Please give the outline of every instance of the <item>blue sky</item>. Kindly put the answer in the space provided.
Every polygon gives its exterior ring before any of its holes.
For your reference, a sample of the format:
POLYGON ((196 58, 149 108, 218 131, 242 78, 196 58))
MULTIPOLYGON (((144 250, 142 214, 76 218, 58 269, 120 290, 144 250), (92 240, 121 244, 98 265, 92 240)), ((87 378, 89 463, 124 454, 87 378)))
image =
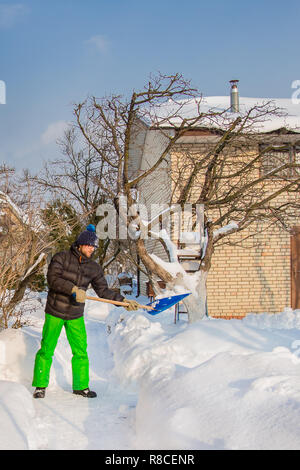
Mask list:
POLYGON ((300 2, 291 0, 286 2, 265 0, 248 2, 232 0, 210 2, 199 0, 154 0, 150 1, 138 0, 25 0, 4 2, 0 1, 0 79, 6 83, 6 104, 0 104, 0 162, 6 162, 18 168, 40 169, 43 161, 58 157, 59 151, 55 141, 64 128, 65 122, 72 120, 72 103, 82 100, 88 95, 102 96, 114 92, 129 94, 134 89, 142 88, 150 73, 160 72, 169 74, 178 72, 191 81, 205 95, 225 95, 229 93, 229 80, 236 77, 240 80, 239 89, 241 96, 290 98, 292 93, 291 85, 294 80, 300 80, 299 60, 300 30, 299 26, 300 2))

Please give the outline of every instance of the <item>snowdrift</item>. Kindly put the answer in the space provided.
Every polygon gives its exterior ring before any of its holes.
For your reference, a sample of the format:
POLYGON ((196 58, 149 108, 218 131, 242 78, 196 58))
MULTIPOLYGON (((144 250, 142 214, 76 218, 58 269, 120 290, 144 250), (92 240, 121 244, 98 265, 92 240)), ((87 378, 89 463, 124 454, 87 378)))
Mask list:
POLYGON ((115 363, 114 372, 125 386, 136 384, 138 388, 138 403, 136 409, 136 447, 143 449, 300 449, 300 361, 298 353, 300 349, 300 313, 288 309, 279 315, 249 315, 243 320, 232 320, 206 319, 196 324, 189 325, 185 323, 175 326, 138 314, 123 314, 117 319, 115 314, 107 319, 112 333, 108 339, 115 363))
POLYGON ((32 376, 32 366, 34 358, 34 354, 38 347, 38 338, 25 333, 27 331, 10 329, 0 332, 0 450, 35 450, 41 448, 43 444, 43 440, 39 434, 35 419, 36 415, 33 403, 32 396, 28 390, 32 376))

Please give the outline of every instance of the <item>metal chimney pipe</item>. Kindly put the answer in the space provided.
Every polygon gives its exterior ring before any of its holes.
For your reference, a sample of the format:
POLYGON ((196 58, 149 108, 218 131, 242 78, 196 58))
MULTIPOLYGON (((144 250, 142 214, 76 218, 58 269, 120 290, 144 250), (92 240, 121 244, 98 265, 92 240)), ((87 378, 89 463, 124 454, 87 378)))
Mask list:
POLYGON ((230 80, 231 86, 231 96, 230 94, 231 102, 231 112, 235 113, 239 112, 239 95, 238 91, 237 84, 239 81, 240 80, 230 80))

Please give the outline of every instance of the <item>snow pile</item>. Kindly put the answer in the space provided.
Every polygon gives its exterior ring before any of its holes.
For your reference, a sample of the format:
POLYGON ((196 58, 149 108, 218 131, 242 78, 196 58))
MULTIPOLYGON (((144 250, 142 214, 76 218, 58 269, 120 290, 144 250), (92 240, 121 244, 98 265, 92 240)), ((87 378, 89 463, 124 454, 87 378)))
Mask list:
MULTIPOLYGON (((38 421, 34 407, 31 394, 28 389, 31 385, 34 357, 39 345, 40 337, 36 334, 28 329, 7 329, 0 332, 0 447, 1 450, 36 450, 42 448, 45 440, 38 430, 38 421)), ((32 293, 27 300, 25 300, 20 304, 20 308, 26 311, 25 317, 28 322, 29 318, 29 312, 41 312, 44 300, 36 293, 32 293)), ((42 322, 42 318, 38 324, 41 329, 42 322)))
POLYGON ((152 379, 159 378, 170 372, 170 366, 169 361, 162 360, 164 348, 161 344, 163 336, 163 330, 161 324, 157 322, 151 322, 142 314, 123 313, 119 316, 118 312, 114 312, 113 318, 118 320, 114 328, 111 315, 107 320, 107 324, 110 326, 109 331, 113 333, 108 337, 111 350, 113 352, 115 361, 115 367, 114 371, 124 385, 128 385, 133 382, 138 381, 141 376, 149 374, 152 379))
POLYGON ((300 361, 298 353, 300 349, 299 314, 288 309, 278 315, 250 315, 243 320, 224 320, 206 319, 196 324, 181 323, 176 325, 168 324, 146 314, 123 314, 117 318, 115 314, 107 319, 112 329, 108 339, 115 363, 114 372, 124 385, 137 386, 139 391, 136 418, 137 448, 156 449, 300 449, 300 361))
POLYGON ((275 315, 271 315, 267 313, 265 313, 258 315, 253 314, 245 317, 243 321, 245 324, 260 328, 269 329, 275 328, 276 329, 293 329, 295 328, 300 330, 300 310, 294 310, 294 311, 290 308, 286 308, 284 311, 275 315))
POLYGON ((1 429, 0 450, 38 450, 42 444, 42 440, 38 433, 36 426, 34 425, 35 413, 31 395, 23 385, 9 381, 4 381, 0 380, 0 417, 1 429))
POLYGON ((43 444, 43 440, 38 431, 35 411, 32 400, 32 396, 27 389, 32 378, 32 372, 34 353, 37 349, 38 343, 34 337, 27 335, 24 331, 8 329, 1 332, 0 337, 0 433, 1 437, 0 442, 0 450, 7 450, 19 449, 26 450, 35 450, 40 448, 43 444))

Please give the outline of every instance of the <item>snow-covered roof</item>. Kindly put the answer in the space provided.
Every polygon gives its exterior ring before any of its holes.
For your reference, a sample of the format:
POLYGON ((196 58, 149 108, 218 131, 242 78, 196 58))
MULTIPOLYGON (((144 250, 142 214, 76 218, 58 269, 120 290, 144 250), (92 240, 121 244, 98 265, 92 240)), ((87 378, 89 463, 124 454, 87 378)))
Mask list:
POLYGON ((14 214, 19 220, 23 220, 24 215, 20 208, 17 207, 10 198, 9 196, 1 191, 0 192, 0 205, 4 204, 10 207, 14 214))
POLYGON ((123 273, 119 273, 117 277, 119 278, 117 279, 124 279, 131 278, 134 276, 130 273, 126 272, 121 272, 123 273))
POLYGON ((33 214, 35 215, 30 216, 27 214, 14 203, 8 195, 1 191, 0 192, 0 209, 2 205, 10 207, 11 210, 14 214, 17 219, 22 223, 31 227, 31 229, 37 233, 41 230, 44 226, 37 213, 33 214))
MULTIPOLYGON (((278 129, 285 128, 290 131, 296 132, 300 132, 300 103, 296 104, 292 99, 282 98, 261 98, 239 97, 239 105, 240 113, 234 113, 230 111, 230 96, 209 96, 198 98, 178 101, 174 102, 170 100, 160 107, 158 114, 159 118, 165 119, 163 126, 174 125, 180 125, 183 118, 192 118, 197 116, 200 108, 201 113, 215 112, 220 113, 226 111, 223 115, 223 119, 228 122, 233 121, 239 114, 243 114, 255 106, 261 106, 269 104, 273 107, 280 108, 281 116, 273 115, 267 115, 256 123, 255 129, 260 132, 270 132, 278 129), (175 109, 178 110, 176 117, 174 114, 175 109)), ((196 124, 197 126, 206 127, 219 127, 219 122, 217 119, 205 118, 196 124)))

